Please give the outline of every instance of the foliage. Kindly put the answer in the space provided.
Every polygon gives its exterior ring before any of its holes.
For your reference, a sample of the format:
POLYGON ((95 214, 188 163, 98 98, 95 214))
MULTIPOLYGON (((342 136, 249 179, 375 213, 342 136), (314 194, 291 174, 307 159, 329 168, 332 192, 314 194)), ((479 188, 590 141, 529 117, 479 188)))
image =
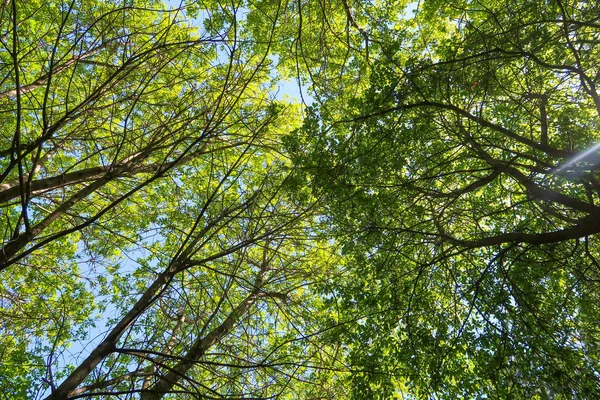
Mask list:
MULTIPOLYGON (((371 372, 352 374, 353 393, 357 398, 392 397, 405 390, 420 398, 594 398, 600 396, 597 331, 598 278, 597 205, 599 195, 597 147, 600 106, 598 94, 598 8, 587 3, 485 2, 448 3, 431 1, 419 4, 413 17, 398 29, 373 18, 367 24, 380 35, 371 50, 369 84, 344 108, 325 102, 305 124, 303 144, 294 139, 290 147, 309 172, 309 180, 317 192, 323 192, 332 234, 344 239, 344 252, 352 261, 349 273, 334 283, 330 292, 339 294, 338 307, 359 320, 355 327, 339 333, 350 346, 346 354, 352 365, 371 372), (335 115, 323 125, 324 113, 335 115)), ((372 17, 365 6, 365 18, 372 17)))
POLYGON ((390 0, 369 2, 317 0, 164 3, 152 0, 8 1, 0 5, 0 114, 0 192, 2 247, 0 258, 0 388, 6 398, 303 398, 310 399, 359 398, 600 398, 598 196, 599 39, 598 6, 589 2, 390 0), (295 80, 303 94, 302 105, 276 96, 281 80, 295 80))
POLYGON ((268 48, 250 43, 241 9, 213 2, 169 9, 154 1, 116 3, 77 1, 66 2, 5 2, 3 8, 3 78, 0 94, 3 123, 2 176, 2 268, 1 305, 2 349, 1 384, 10 398, 138 396, 155 399, 176 391, 178 397, 274 397, 305 381, 326 389, 330 379, 318 370, 334 362, 326 344, 304 339, 307 331, 319 329, 311 312, 319 302, 305 290, 328 271, 329 250, 312 242, 310 198, 302 205, 284 189, 293 166, 280 150, 280 136, 299 126, 300 108, 273 98, 268 48), (189 20, 193 16, 204 21, 203 27, 189 20))

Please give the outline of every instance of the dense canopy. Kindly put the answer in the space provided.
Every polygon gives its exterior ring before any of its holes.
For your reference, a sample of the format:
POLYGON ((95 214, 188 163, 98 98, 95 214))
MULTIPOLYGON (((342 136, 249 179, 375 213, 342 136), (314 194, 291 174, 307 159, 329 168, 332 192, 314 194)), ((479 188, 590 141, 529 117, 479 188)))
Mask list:
POLYGON ((138 0, 8 0, 0 4, 0 235, 0 397, 8 399, 473 399, 600 399, 600 29, 600 6, 590 1, 461 0, 381 1, 338 0, 176 1, 138 0))

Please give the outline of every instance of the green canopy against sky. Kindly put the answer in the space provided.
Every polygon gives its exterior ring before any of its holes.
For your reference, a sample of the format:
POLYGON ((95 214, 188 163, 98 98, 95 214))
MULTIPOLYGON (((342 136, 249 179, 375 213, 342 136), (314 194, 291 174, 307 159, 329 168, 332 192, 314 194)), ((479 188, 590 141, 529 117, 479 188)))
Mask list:
POLYGON ((0 398, 15 399, 594 399, 600 397, 600 273, 598 235, 600 231, 600 94, 600 10, 594 1, 417 1, 292 0, 163 2, 157 1, 7 1, 0 4, 0 232, 0 398))

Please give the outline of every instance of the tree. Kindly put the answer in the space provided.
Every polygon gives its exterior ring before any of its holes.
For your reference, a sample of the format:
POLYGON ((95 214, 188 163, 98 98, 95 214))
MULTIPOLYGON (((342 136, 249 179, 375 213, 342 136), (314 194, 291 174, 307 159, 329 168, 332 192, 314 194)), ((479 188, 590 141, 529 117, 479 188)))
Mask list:
MULTIPOLYGON (((598 195, 598 118, 600 114, 598 60, 598 7, 586 2, 463 2, 421 1, 411 19, 409 10, 399 13, 404 22, 378 18, 369 6, 355 3, 352 12, 369 29, 369 82, 341 108, 339 101, 324 101, 305 124, 305 138, 292 140, 290 147, 303 164, 316 193, 324 193, 332 233, 343 240, 352 271, 332 284, 331 294, 336 294, 338 308, 347 310, 345 318, 364 318, 351 329, 340 330, 338 340, 351 344, 346 354, 353 367, 372 371, 352 374, 353 390, 357 398, 391 397, 405 390, 420 398, 594 398, 600 396, 598 330, 598 195)), ((355 56, 366 58, 364 50, 355 56)))
POLYGON ((269 44, 253 42, 246 27, 243 8, 219 2, 167 8, 157 1, 111 2, 74 0, 69 2, 4 2, 2 6, 2 75, 0 106, 3 115, 0 201, 2 205, 1 297, 0 382, 4 395, 13 398, 102 398, 114 396, 154 399, 176 392, 178 398, 222 398, 273 397, 290 390, 327 393, 332 387, 331 374, 322 368, 336 368, 334 349, 309 333, 321 330, 314 315, 320 303, 304 289, 324 276, 330 263, 326 246, 312 244, 310 222, 313 218, 312 199, 285 189, 292 166, 280 149, 281 136, 298 125, 299 107, 273 98, 269 44))
POLYGON ((155 0, 22 2, 10 0, 0 5, 2 144, 0 151, 0 192, 2 244, 0 255, 0 392, 7 398, 328 398, 595 398, 600 396, 598 330, 598 145, 598 6, 587 2, 393 0, 376 2, 312 0, 233 2, 208 1, 165 5, 155 0), (276 98, 277 83, 294 78, 313 101, 307 106, 276 98))

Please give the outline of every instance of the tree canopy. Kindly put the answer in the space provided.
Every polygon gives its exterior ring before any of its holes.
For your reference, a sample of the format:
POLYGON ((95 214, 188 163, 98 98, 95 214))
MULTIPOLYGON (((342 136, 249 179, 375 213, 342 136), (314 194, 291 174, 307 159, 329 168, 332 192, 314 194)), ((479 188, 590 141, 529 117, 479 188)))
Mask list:
POLYGON ((26 1, 9 0, 0 4, 0 115, 0 192, 2 247, 0 254, 0 394, 3 398, 279 399, 457 399, 591 399, 600 397, 600 180, 600 47, 600 8, 594 2, 501 0, 422 1, 294 0, 164 2, 153 0, 74 0, 26 1), (301 93, 300 100, 284 95, 295 84, 301 93))

